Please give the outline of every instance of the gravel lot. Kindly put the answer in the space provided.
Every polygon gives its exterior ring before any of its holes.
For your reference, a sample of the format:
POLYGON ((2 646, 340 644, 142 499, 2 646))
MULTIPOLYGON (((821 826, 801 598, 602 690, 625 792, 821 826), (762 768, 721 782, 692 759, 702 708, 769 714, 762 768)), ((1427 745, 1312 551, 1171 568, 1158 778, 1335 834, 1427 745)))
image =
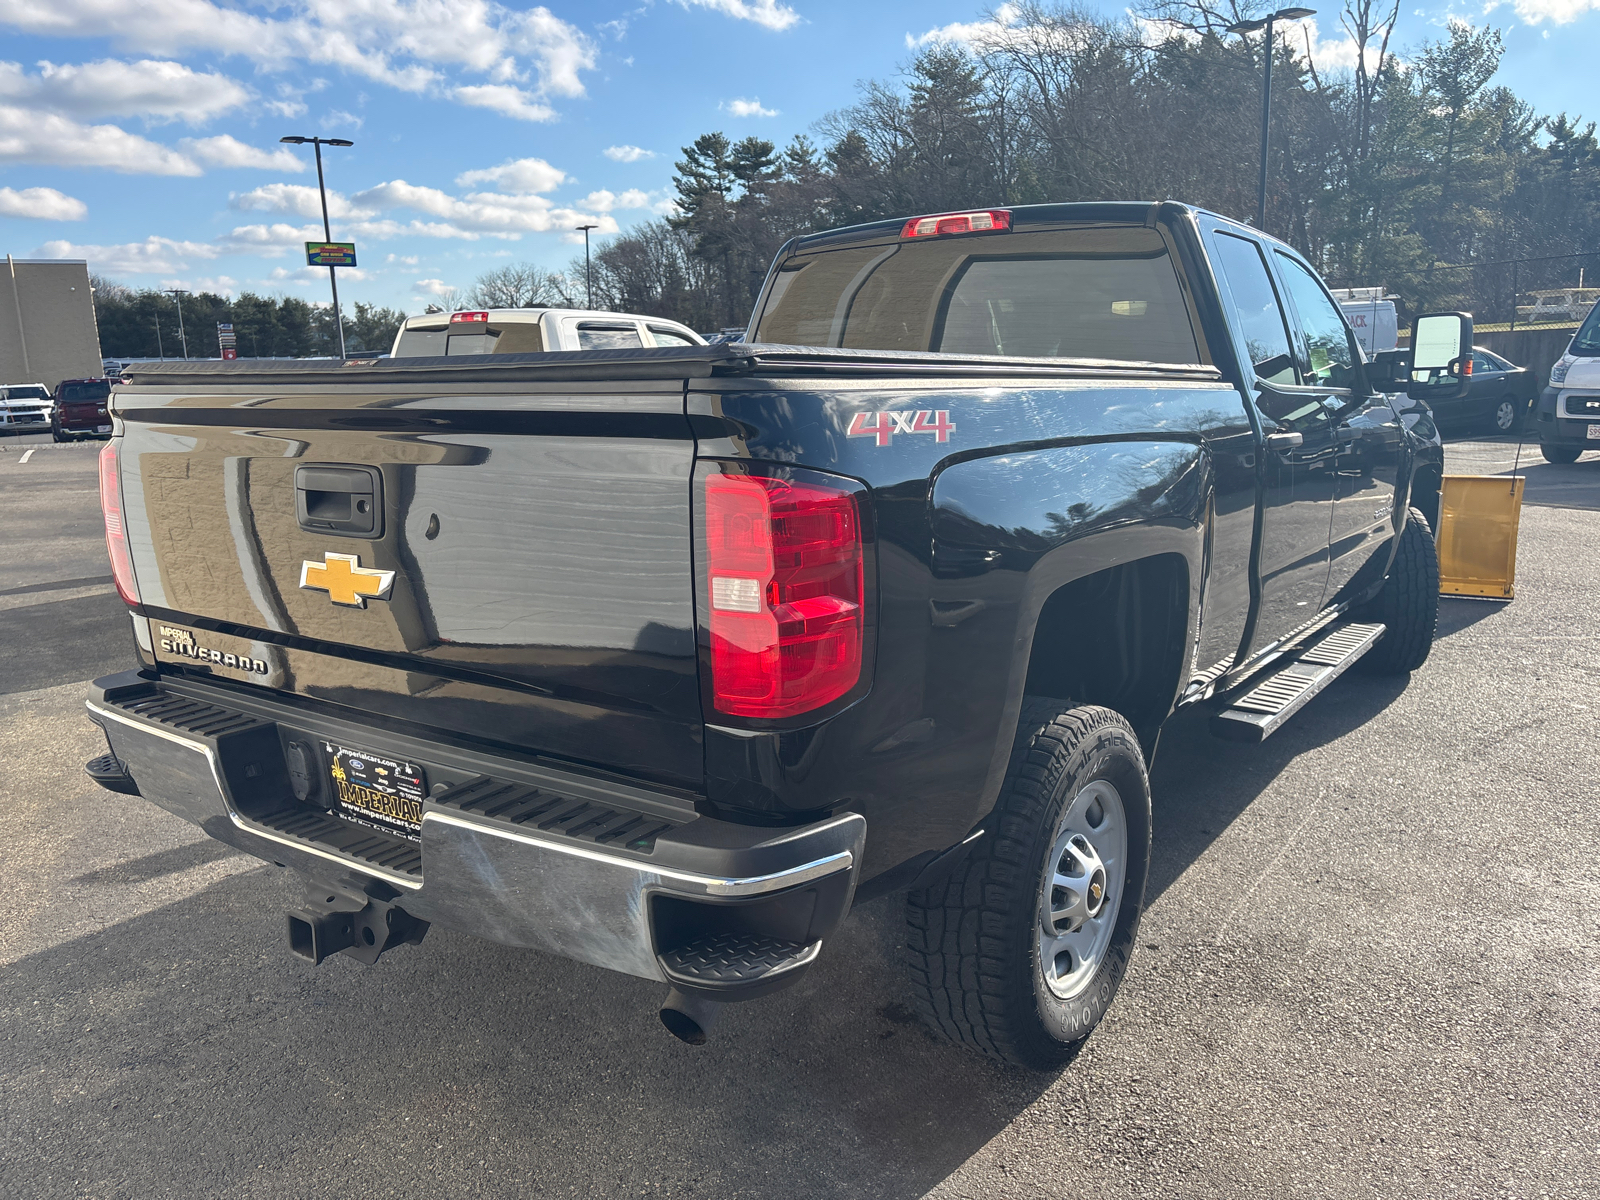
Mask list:
MULTIPOLYGON (((130 665, 127 624, 108 579, 95 496, 95 444, 36 450, 13 438, 0 443, 0 715, 7 736, 0 799, 0 1194, 19 1197, 680 1196, 731 1197, 1600 1196, 1600 884, 1594 814, 1600 696, 1600 454, 1562 468, 1529 453, 1515 603, 1445 600, 1434 657, 1409 683, 1347 676, 1260 748, 1216 743, 1193 718, 1171 726, 1156 771, 1156 856, 1141 950, 1109 1020, 1058 1078, 994 1066, 923 1032, 906 1006, 896 897, 863 906, 800 988, 733 1009, 713 1044, 697 1051, 673 1042, 656 1023, 662 987, 438 930, 369 970, 341 957, 314 969, 288 956, 281 927, 292 883, 149 805, 96 790, 79 767, 104 746, 81 712, 82 680, 130 665)), ((1481 440, 1450 447, 1453 471, 1506 470, 1513 446, 1481 440)))

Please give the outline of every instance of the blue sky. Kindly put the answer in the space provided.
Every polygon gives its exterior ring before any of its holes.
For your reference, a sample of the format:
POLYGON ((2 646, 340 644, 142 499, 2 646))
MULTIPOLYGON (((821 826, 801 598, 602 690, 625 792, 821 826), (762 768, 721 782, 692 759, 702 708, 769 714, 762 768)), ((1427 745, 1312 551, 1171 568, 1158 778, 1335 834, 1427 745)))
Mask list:
MULTIPOLYGON (((667 0, 507 6, 482 0, 281 0, 274 4, 189 0, 0 0, 0 227, 6 252, 25 257, 87 257, 93 270, 131 285, 295 294, 319 303, 326 296, 326 272, 303 267, 303 241, 321 236, 310 150, 279 146, 282 134, 342 136, 357 145, 325 151, 335 239, 357 241, 362 266, 341 273, 341 296, 416 311, 442 286, 466 287, 481 271, 512 260, 563 267, 582 244, 570 227, 587 219, 615 231, 662 212, 679 147, 710 129, 782 142, 853 98, 857 80, 891 76, 932 30, 957 38, 982 18, 982 1, 886 5, 824 0, 667 0)), ((1600 46, 1600 0, 1520 0, 1487 8, 1416 7, 1401 17, 1401 50, 1435 36, 1451 12, 1506 29, 1507 52, 1499 79, 1543 111, 1600 116, 1590 73, 1600 46)), ((1342 61, 1336 17, 1322 19, 1316 54, 1324 66, 1342 61)))

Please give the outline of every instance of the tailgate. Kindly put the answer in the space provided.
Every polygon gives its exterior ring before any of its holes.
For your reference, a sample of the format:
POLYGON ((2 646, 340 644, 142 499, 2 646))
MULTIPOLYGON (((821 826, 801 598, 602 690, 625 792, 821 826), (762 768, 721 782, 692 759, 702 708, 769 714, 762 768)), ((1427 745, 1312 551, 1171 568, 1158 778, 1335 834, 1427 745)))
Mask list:
POLYGON ((278 383, 267 375, 189 385, 163 376, 117 392, 125 513, 135 572, 159 660, 175 667, 318 699, 466 736, 687 786, 699 786, 702 770, 692 586, 690 484, 694 449, 679 376, 626 382, 483 382, 464 373, 443 383, 396 382, 351 371, 349 383, 278 383))

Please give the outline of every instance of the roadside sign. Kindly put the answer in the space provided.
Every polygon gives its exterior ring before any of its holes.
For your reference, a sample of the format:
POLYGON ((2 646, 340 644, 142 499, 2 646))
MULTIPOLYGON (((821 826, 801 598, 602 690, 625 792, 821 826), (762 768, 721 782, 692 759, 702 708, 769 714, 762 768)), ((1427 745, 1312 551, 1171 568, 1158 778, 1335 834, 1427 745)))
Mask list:
POLYGON ((217 327, 219 347, 222 360, 229 361, 237 359, 237 340, 232 323, 226 322, 218 322, 217 327))
POLYGON ((340 266, 353 267, 357 265, 356 248, 355 243, 309 242, 305 243, 308 266, 340 266))
POLYGON ((230 347, 224 347, 221 352, 221 357, 223 361, 234 361, 238 357, 236 348, 230 347))

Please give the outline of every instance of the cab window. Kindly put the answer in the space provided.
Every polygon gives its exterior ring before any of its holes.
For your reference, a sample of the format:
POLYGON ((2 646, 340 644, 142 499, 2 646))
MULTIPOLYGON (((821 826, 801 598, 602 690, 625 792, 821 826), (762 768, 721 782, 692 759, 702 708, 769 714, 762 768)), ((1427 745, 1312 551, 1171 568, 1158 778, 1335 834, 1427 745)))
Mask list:
POLYGON ((1348 389, 1355 386, 1357 356, 1353 339, 1342 314, 1310 270, 1298 261, 1280 251, 1277 255, 1285 285, 1297 314, 1303 343, 1300 352, 1300 366, 1303 382, 1309 386, 1348 389))
POLYGON ((655 326, 649 326, 654 343, 658 347, 677 347, 698 345, 692 339, 677 331, 655 326))

